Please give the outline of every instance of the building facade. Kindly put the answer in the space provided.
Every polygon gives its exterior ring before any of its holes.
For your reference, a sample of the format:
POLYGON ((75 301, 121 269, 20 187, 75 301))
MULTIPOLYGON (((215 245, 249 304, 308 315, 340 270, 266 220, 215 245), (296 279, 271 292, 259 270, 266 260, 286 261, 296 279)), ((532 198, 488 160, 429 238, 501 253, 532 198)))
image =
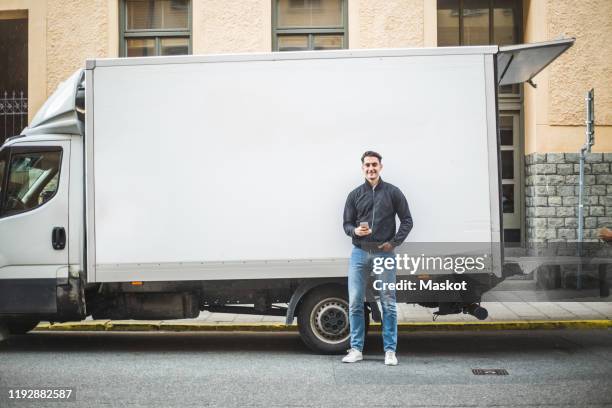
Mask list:
POLYGON ((102 57, 257 52, 366 48, 425 47, 494 44, 504 45, 552 40, 561 36, 577 38, 575 45, 534 79, 534 85, 510 86, 499 90, 500 125, 505 239, 507 243, 519 243, 576 239, 577 211, 578 152, 584 143, 585 91, 595 88, 596 144, 587 159, 585 231, 586 238, 594 238, 598 227, 612 224, 612 44, 612 1, 606 0, 341 0, 1 0, 0 8, 0 47, 3 60, 0 64, 0 99, 3 95, 0 128, 5 127, 4 137, 19 131, 34 114, 59 83, 84 64, 85 58, 102 57))

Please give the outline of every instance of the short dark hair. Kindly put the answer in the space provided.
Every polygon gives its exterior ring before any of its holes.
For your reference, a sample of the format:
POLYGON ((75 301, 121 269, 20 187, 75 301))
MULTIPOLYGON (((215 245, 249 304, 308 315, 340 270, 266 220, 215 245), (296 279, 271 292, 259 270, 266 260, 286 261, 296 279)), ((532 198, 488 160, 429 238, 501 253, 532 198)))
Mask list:
POLYGON ((382 160, 382 156, 378 153, 374 151, 367 151, 362 155, 361 160, 361 162, 364 163, 364 158, 369 157, 376 157, 381 164, 382 160))

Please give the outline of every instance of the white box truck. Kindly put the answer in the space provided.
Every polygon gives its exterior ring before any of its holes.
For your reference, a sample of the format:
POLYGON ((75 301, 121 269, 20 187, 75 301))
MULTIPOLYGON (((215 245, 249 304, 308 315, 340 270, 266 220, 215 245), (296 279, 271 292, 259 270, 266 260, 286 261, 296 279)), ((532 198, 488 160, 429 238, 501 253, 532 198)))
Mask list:
MULTIPOLYGON (((42 319, 56 322, 94 318, 127 319, 168 319, 197 317, 201 310, 285 316, 288 324, 296 318, 305 344, 320 352, 339 352, 348 348, 347 267, 351 244, 342 227, 342 213, 347 193, 362 182, 360 155, 369 148, 383 153, 384 178, 399 187, 407 197, 415 224, 408 243, 480 243, 490 260, 486 271, 470 276, 472 287, 469 297, 425 299, 417 293, 398 293, 398 301, 438 307, 442 313, 476 311, 480 295, 504 279, 497 120, 497 87, 527 81, 573 44, 573 38, 529 45, 300 52, 256 54, 105 59, 87 60, 86 67, 62 83, 20 135, 8 139, 0 150, 0 328, 3 334, 28 332, 42 319)), ((374 295, 368 294, 368 306, 374 320, 380 316, 374 295)))

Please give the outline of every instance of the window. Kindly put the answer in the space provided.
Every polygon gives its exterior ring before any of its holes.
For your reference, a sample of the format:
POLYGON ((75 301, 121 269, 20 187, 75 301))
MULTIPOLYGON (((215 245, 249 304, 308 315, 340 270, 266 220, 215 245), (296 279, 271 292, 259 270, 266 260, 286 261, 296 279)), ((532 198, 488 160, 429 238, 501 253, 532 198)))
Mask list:
POLYGON ((520 170, 522 166, 519 140, 520 136, 519 127, 520 113, 518 112, 505 111, 500 113, 498 122, 500 143, 501 169, 502 197, 502 202, 504 233, 504 240, 506 243, 513 242, 520 242, 521 228, 522 223, 521 216, 521 189, 520 170))
POLYGON ((519 0, 438 0, 437 14, 438 26, 438 46, 477 45, 483 45, 494 44, 501 45, 516 44, 519 40, 518 36, 519 30, 519 13, 520 9, 519 0))
POLYGON ((43 151, 36 150, 28 152, 11 154, 7 180, 6 191, 3 197, 2 216, 7 216, 37 208, 51 199, 55 194, 58 188, 61 158, 61 148, 51 150, 43 151))
MULTIPOLYGON (((519 42, 519 26, 521 19, 521 0, 437 0, 437 28, 438 46, 481 45, 487 45, 491 44, 504 45, 515 44, 519 42)), ((514 85, 500 87, 500 93, 519 94, 519 87, 514 85)))
POLYGON ((346 0, 273 0, 275 6, 273 12, 273 51, 327 50, 347 48, 347 9, 346 0))
POLYGON ((191 53, 191 5, 190 0, 122 0, 120 14, 120 55, 130 57, 154 56, 159 55, 182 55, 191 53))

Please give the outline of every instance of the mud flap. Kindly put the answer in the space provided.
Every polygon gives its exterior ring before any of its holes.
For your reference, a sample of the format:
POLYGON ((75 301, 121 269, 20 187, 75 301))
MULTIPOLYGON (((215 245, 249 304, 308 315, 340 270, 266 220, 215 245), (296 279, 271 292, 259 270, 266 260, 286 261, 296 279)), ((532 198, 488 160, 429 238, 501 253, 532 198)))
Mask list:
POLYGON ((58 284, 56 289, 57 299, 57 310, 58 320, 63 321, 83 320, 86 316, 86 312, 84 290, 84 284, 81 278, 68 278, 65 284, 58 284))

